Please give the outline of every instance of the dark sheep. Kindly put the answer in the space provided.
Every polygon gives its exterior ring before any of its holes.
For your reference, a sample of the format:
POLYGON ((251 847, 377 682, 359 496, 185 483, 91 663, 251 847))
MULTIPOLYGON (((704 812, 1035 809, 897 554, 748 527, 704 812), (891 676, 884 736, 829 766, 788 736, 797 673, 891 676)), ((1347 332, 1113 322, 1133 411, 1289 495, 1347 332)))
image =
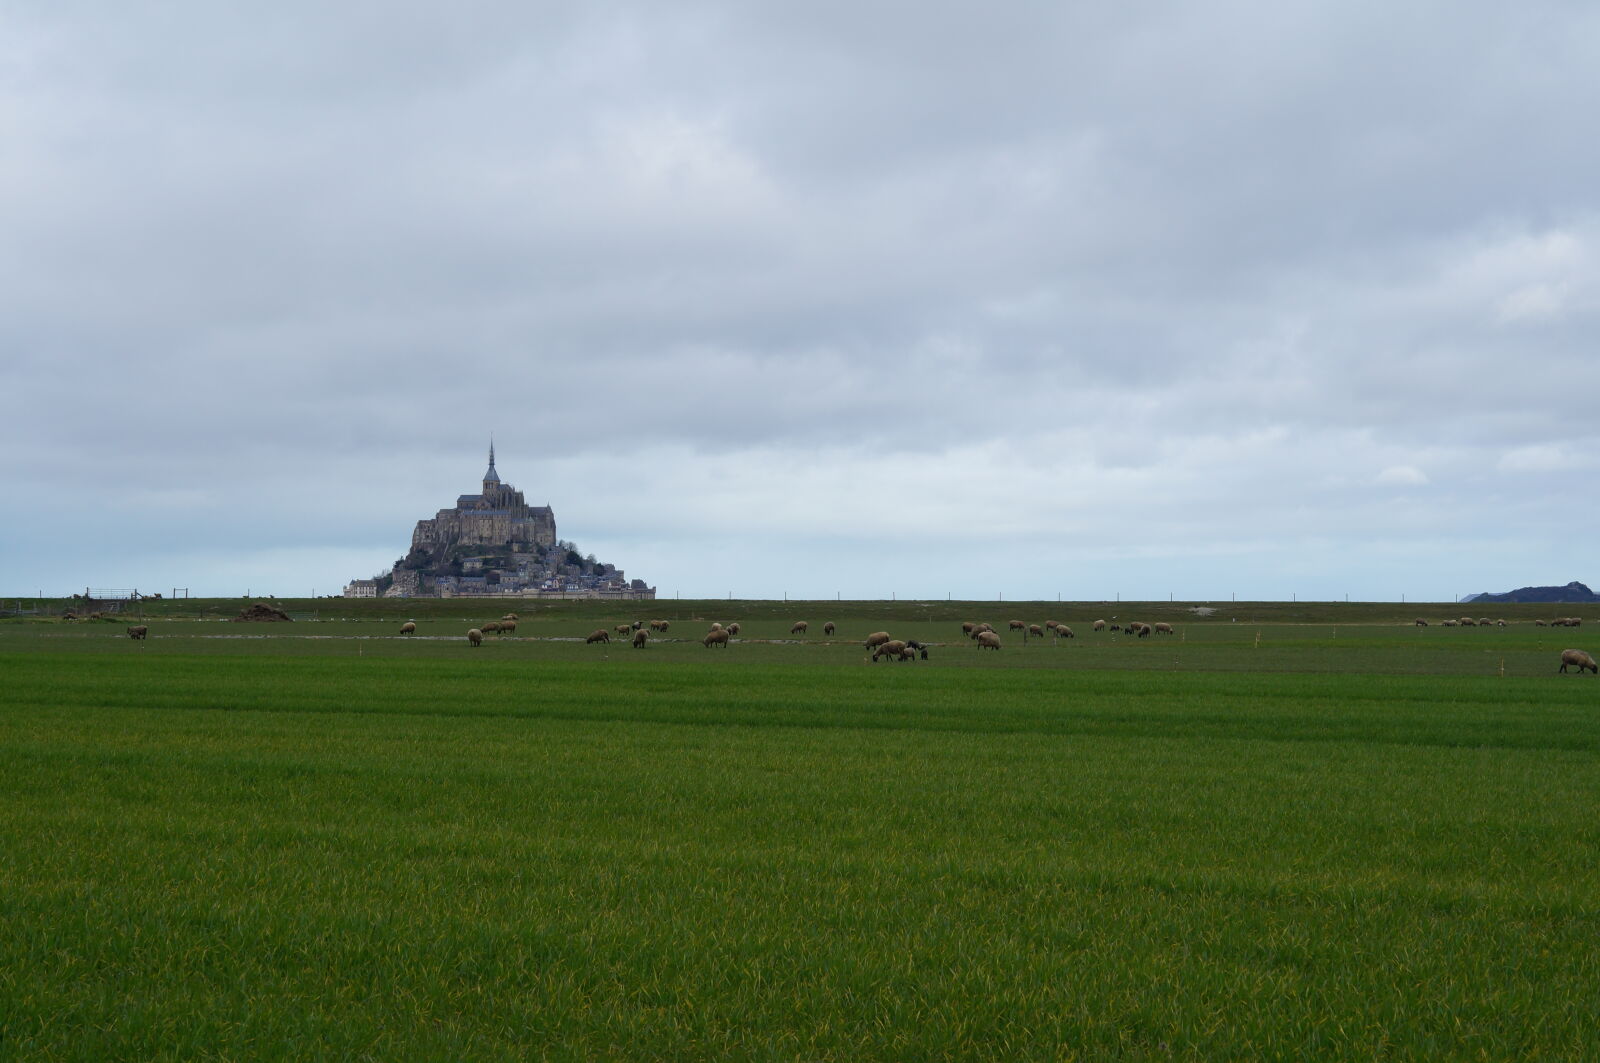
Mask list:
POLYGON ((137 625, 131 626, 126 629, 128 637, 134 640, 145 640, 148 636, 148 625, 137 625))
POLYGON ((604 629, 596 629, 586 638, 586 644, 603 643, 608 643, 611 641, 610 632, 604 629))
POLYGON ((829 636, 834 635, 836 631, 836 625, 832 622, 826 622, 823 628, 824 634, 829 636))

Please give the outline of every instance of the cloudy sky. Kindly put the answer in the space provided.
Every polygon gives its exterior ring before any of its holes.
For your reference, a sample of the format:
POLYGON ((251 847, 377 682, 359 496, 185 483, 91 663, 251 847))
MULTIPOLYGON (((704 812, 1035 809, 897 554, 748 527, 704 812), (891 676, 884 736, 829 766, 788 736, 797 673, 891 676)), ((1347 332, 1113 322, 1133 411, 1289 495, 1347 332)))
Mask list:
POLYGON ((127 587, 209 594, 322 594, 387 567, 406 551, 413 523, 477 487, 492 430, 503 477, 555 511, 561 535, 673 596, 826 597, 1439 600, 1533 583, 1600 582, 1593 558, 1600 434, 1600 141, 1592 133, 1600 83, 1600 7, 1574 2, 999 3, 522 3, 0 2, 0 595, 127 587))

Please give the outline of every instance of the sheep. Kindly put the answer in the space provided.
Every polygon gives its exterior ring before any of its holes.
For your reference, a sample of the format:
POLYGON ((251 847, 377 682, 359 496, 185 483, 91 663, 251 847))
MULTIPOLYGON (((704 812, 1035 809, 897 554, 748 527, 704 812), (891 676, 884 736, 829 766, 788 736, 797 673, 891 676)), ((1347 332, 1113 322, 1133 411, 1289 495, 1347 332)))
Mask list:
POLYGON ((713 622, 710 627, 710 631, 718 631, 722 630, 722 625, 718 622, 713 622))
POLYGON ((1496 626, 1503 628, 1507 626, 1507 621, 1503 619, 1496 620, 1496 626))
POLYGON ((1046 629, 1053 631, 1059 626, 1059 622, 1054 620, 1047 620, 1044 625, 1046 629))
POLYGON ((614 630, 618 635, 629 636, 633 628, 628 624, 625 623, 621 624, 615 625, 614 630))
POLYGON ((975 636, 977 643, 979 649, 987 648, 998 651, 1001 647, 1001 641, 998 635, 991 630, 979 632, 975 636))
POLYGON ((790 635, 805 635, 808 629, 808 621, 798 621, 790 628, 790 635))
POLYGON ((706 648, 710 648, 714 645, 719 645, 726 649, 729 642, 729 635, 727 631, 720 628, 715 628, 707 633, 704 638, 703 643, 706 648))
MULTIPOLYGON (((1032 624, 1027 629, 1030 636, 1042 638, 1045 634, 1045 630, 1040 625, 1032 624)), ((1053 625, 1050 630, 1056 630, 1053 625)))
POLYGON ((143 640, 147 639, 148 633, 148 625, 131 626, 126 629, 128 637, 134 640, 143 640))
POLYGON ((1121 625, 1117 624, 1111 624, 1109 628, 1110 632, 1119 632, 1122 630, 1121 625))
POLYGON ((1446 627, 1454 627, 1459 626, 1459 622, 1454 619, 1447 619, 1441 622, 1441 626, 1446 627))
POLYGON ((668 629, 670 625, 670 621, 664 620, 660 620, 659 632, 665 633, 668 629))
POLYGON ((636 632, 640 630, 644 627, 644 621, 637 619, 631 623, 631 629, 636 632))
POLYGON ((400 631, 401 635, 414 635, 417 629, 417 624, 413 621, 408 621, 401 626, 400 631))
POLYGON ((514 634, 517 628, 517 621, 500 621, 498 629, 500 634, 514 634))
POLYGON ((1147 637, 1152 633, 1152 629, 1151 625, 1141 622, 1136 622, 1128 626, 1128 630, 1134 632, 1137 638, 1142 638, 1147 637))
POLYGON ((902 661, 911 657, 913 653, 907 647, 906 643, 900 640, 890 640, 875 647, 872 653, 872 659, 875 663, 881 656, 888 656, 902 661))
POLYGON ((474 628, 467 632, 466 637, 472 647, 480 647, 483 640, 483 633, 480 629, 474 628))
POLYGON ((1175 633, 1170 623, 1163 622, 1159 622, 1154 625, 1154 632, 1171 635, 1175 633))
POLYGON ((1100 619, 1093 622, 1092 627, 1093 631, 1097 632, 1105 630, 1107 626, 1107 621, 1100 619))
POLYGON ((512 612, 503 615, 501 619, 504 621, 518 621, 520 618, 517 613, 512 612))
POLYGON ((983 622, 976 625, 974 629, 974 635, 980 634, 984 632, 993 632, 994 630, 992 626, 986 622, 983 622))
POLYGON ((1546 621, 1537 618, 1534 622, 1536 626, 1542 627, 1547 626, 1546 621))
POLYGON ((836 625, 832 622, 825 622, 823 629, 825 635, 830 636, 834 635, 836 631, 836 625))
POLYGON ((727 629, 726 629, 730 637, 739 635, 740 629, 740 624, 736 622, 728 625, 727 629))
POLYGON ((1476 626, 1476 621, 1470 617, 1461 617, 1459 621, 1460 626, 1467 627, 1476 626))
POLYGON ((1561 652, 1561 664, 1559 669, 1560 673, 1566 673, 1569 665, 1576 667, 1580 676, 1586 669, 1600 676, 1600 667, 1592 656, 1586 652, 1575 649, 1566 649, 1561 652))
POLYGON ((610 632, 602 628, 594 631, 587 637, 586 644, 603 643, 608 643, 611 641, 610 632))
POLYGON ((484 633, 494 633, 499 631, 501 626, 500 622, 496 621, 491 621, 484 624, 480 630, 484 633))
POLYGON ((1070 639, 1075 637, 1073 630, 1068 625, 1062 624, 1058 624, 1055 630, 1056 639, 1070 639))
POLYGON ((1415 626, 1420 627, 1428 627, 1429 625, 1427 620, 1423 618, 1416 618, 1414 622, 1415 626))
POLYGON ((1488 618, 1479 618, 1477 622, 1478 626, 1488 627, 1493 626, 1492 621, 1488 618))
POLYGON ((869 650, 881 645, 890 641, 891 637, 887 631, 879 631, 871 634, 867 637, 864 643, 864 647, 869 650))
POLYGON ((965 622, 961 625, 964 637, 972 638, 976 628, 976 624, 971 622, 965 622))
POLYGON ((650 630, 660 632, 663 621, 656 619, 652 619, 649 623, 650 630))
POLYGON ((648 636, 647 632, 641 629, 634 632, 632 643, 633 648, 643 648, 647 642, 648 636))
POLYGON ((1024 621, 1016 619, 1008 621, 1008 628, 1012 631, 1025 630, 1027 626, 1024 621))

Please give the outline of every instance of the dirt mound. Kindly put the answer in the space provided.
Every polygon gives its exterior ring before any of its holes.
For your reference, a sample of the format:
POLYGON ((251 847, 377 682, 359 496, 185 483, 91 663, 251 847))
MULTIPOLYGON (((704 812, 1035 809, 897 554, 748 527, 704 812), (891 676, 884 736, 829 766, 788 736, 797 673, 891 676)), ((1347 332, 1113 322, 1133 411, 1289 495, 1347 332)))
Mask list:
POLYGON ((291 621, 291 617, 281 610, 257 601, 242 612, 232 620, 238 622, 291 621))

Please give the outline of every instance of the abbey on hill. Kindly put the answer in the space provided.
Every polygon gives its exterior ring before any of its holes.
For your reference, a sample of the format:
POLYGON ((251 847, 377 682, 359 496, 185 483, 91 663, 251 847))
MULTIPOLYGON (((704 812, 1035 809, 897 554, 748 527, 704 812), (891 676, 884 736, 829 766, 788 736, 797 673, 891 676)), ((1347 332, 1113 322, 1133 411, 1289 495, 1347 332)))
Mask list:
POLYGON ((627 581, 621 569, 580 555, 573 544, 559 540, 552 508, 527 505, 522 492, 499 479, 492 442, 481 493, 459 495, 453 508, 439 510, 433 518, 419 520, 413 532, 410 551, 389 572, 370 580, 353 580, 344 590, 346 597, 443 597, 482 596, 653 599, 656 591, 641 580, 627 581))

